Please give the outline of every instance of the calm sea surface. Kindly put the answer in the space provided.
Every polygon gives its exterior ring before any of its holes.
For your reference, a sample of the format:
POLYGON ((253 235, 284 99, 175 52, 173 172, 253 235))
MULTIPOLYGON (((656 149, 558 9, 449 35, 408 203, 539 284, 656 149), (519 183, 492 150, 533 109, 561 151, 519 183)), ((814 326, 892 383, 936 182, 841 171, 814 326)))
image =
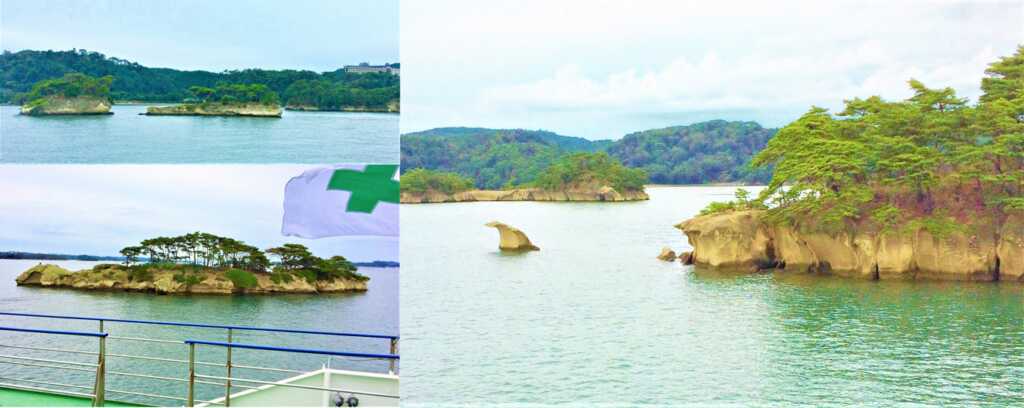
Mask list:
MULTIPOLYGON (((104 317, 331 331, 398 334, 398 268, 360 268, 360 272, 371 277, 368 292, 355 294, 232 296, 163 296, 141 293, 80 291, 15 286, 14 277, 40 261, 0 260, 0 311, 104 317)), ((347 338, 317 335, 288 335, 269 333, 236 331, 234 342, 374 353, 388 353, 388 340, 347 338)), ((107 399, 181 406, 183 401, 134 397, 109 391, 120 390, 186 397, 185 383, 133 378, 108 374, 107 399)), ((224 330, 198 329, 107 322, 105 328, 112 336, 153 338, 179 341, 187 338, 226 341, 224 330)), ((317 369, 327 362, 326 357, 288 353, 235 350, 232 359, 238 364, 309 371, 317 369)), ((96 351, 95 339, 0 332, 0 345, 58 348, 69 350, 96 351)), ((0 377, 6 377, 91 386, 93 374, 82 372, 0 364, 0 377)), ((150 356, 188 360, 185 344, 159 344, 109 339, 108 353, 150 356)), ((187 375, 187 365, 110 357, 108 370, 183 378, 187 375)), ((96 322, 0 316, 0 326, 86 331, 98 331, 96 322)), ((95 357, 0 347, 0 355, 95 363, 95 357)), ((334 358, 331 367, 383 372, 388 368, 386 362, 334 358)), ((296 375, 239 369, 232 374, 237 377, 268 380, 296 375)), ((198 347, 199 361, 223 363, 225 356, 222 349, 198 347)), ((197 399, 212 399, 223 395, 223 387, 201 385, 197 399)), ((48 261, 73 270, 89 268, 96 262, 48 261)), ((201 366, 200 374, 223 376, 223 369, 201 366)), ((67 388, 71 391, 88 392, 88 390, 67 388)))
POLYGON ((399 157, 398 114, 285 111, 282 118, 252 118, 139 116, 147 107, 139 105, 115 105, 112 110, 115 115, 58 117, 32 117, 18 115, 18 106, 0 106, 0 162, 17 163, 335 163, 346 162, 369 163, 396 163, 399 157))
POLYGON ((799 274, 726 274, 655 260, 660 248, 688 249, 687 240, 673 225, 695 214, 710 201, 731 198, 732 187, 649 187, 651 201, 631 203, 469 203, 402 206, 402 327, 404 355, 403 406, 432 406, 440 402, 471 405, 488 401, 513 405, 571 403, 581 406, 618 406, 636 404, 719 406, 975 405, 1024 407, 1024 284, 875 282, 799 274), (497 251, 498 233, 482 224, 495 219, 522 229, 541 250, 517 256, 497 251))

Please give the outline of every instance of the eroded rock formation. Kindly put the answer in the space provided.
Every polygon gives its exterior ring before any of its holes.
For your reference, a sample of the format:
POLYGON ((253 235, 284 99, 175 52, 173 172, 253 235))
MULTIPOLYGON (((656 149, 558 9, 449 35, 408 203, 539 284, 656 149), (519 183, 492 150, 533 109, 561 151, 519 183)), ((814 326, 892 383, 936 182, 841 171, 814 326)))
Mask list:
POLYGON ((522 251, 539 250, 539 248, 531 243, 525 233, 518 229, 497 221, 493 221, 484 225, 498 229, 500 236, 499 249, 507 251, 522 251))
POLYGON ((225 104, 219 103, 198 103, 196 104, 184 104, 169 106, 152 106, 148 107, 145 115, 156 116, 235 116, 258 117, 282 117, 282 107, 271 104, 249 103, 229 103, 225 104))
POLYGON ((665 261, 673 261, 676 259, 676 255, 674 251, 667 247, 663 247, 660 253, 657 257, 657 259, 665 261))
POLYGON ((1018 216, 1009 218, 998 231, 977 227, 969 233, 954 233, 944 237, 933 236, 923 229, 909 232, 860 232, 831 234, 801 231, 787 226, 769 225, 761 220, 762 211, 751 210, 695 217, 675 226, 684 232, 693 248, 692 261, 696 265, 754 270, 779 268, 788 271, 813 271, 870 279, 924 279, 978 281, 998 280, 1024 282, 1024 219, 1018 216))
POLYGON ((109 100, 103 98, 83 96, 70 98, 57 96, 50 96, 40 101, 27 104, 21 107, 20 111, 21 115, 38 116, 65 115, 101 115, 112 114, 111 109, 112 105, 109 100))

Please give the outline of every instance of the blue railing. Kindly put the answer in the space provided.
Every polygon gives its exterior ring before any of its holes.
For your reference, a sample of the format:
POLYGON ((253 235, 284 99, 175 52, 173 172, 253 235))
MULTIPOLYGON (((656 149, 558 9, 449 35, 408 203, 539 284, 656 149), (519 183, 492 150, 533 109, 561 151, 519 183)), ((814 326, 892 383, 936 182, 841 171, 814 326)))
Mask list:
MULTIPOLYGON (((105 401, 106 349, 106 343, 107 333, 58 330, 20 328, 1 326, 0 331, 56 335, 88 337, 98 338, 99 343, 97 354, 98 358, 96 364, 83 363, 48 359, 33 358, 24 356, 0 355, 0 358, 13 361, 0 360, 0 364, 13 365, 93 372, 95 373, 94 382, 89 394, 65 391, 65 393, 91 398, 93 406, 103 406, 105 401)), ((3 378, 9 380, 69 388, 90 389, 80 385, 55 383, 46 381, 3 378)), ((39 391, 49 391, 48 389, 21 385, 0 383, 0 385, 11 386, 39 391)), ((0 372, 8 372, 8 369, 0 372)))
POLYGON ((228 329, 242 331, 251 331, 274 332, 296 334, 303 334, 337 336, 371 338, 398 340, 398 335, 373 334, 359 333, 301 330, 245 326, 205 324, 147 320, 122 319, 114 318, 39 314, 11 312, 0 312, 0 315, 12 316, 76 320, 138 324, 160 325, 169 326, 222 329, 228 329))
MULTIPOLYGON (((247 386, 232 384, 232 380, 252 383, 273 384, 269 382, 232 377, 233 368, 279 372, 297 372, 286 369, 235 364, 232 360, 232 349, 245 349, 385 360, 389 361, 389 372, 394 373, 399 357, 397 353, 399 336, 393 335, 289 329, 278 328, 129 319, 13 312, 0 312, 0 316, 6 316, 98 322, 99 332, 90 332, 21 328, 0 326, 0 331, 95 337, 99 338, 100 348, 98 353, 39 347, 31 347, 1 344, 0 347, 40 351, 97 355, 99 363, 87 365, 95 368, 96 378, 92 394, 77 394, 92 397, 94 404, 102 405, 105 393, 104 378, 106 374, 157 380, 188 381, 188 398, 113 389, 107 391, 114 393, 143 397, 183 401, 192 407, 194 400, 194 383, 225 386, 224 401, 219 404, 229 406, 232 387, 251 388, 247 386), (104 323, 121 323, 226 330, 227 342, 188 339, 183 342, 189 347, 189 360, 123 354, 107 353, 105 343, 106 338, 122 340, 170 344, 182 344, 182 342, 163 339, 109 336, 104 330, 104 323), (248 331, 384 339, 390 342, 390 353, 384 354, 347 352, 315 349, 293 348, 237 343, 232 342, 234 331, 248 331), (107 374, 105 361, 107 356, 152 361, 188 364, 191 373, 188 380, 144 374, 111 371, 107 374), (196 361, 194 352, 196 344, 226 348, 226 360, 224 364, 196 361), (195 375, 196 364, 208 366, 218 366, 226 370, 226 377, 195 375), (224 381, 220 383, 201 380, 202 378, 224 381)), ((25 359, 52 363, 81 364, 52 360, 26 358, 25 359)), ((65 367, 32 363, 22 363, 42 367, 61 368, 65 367)), ((85 388, 89 387, 63 384, 47 383, 55 386, 85 388)), ((0 360, 0 364, 17 364, 0 360)), ((84 368, 67 368, 86 372, 84 368)), ((16 359, 21 357, 0 355, 16 359)), ((398 396, 376 395, 391 398, 398 396)), ((34 382, 23 379, 18 381, 34 382)), ((310 387, 294 385, 300 388, 310 387)))

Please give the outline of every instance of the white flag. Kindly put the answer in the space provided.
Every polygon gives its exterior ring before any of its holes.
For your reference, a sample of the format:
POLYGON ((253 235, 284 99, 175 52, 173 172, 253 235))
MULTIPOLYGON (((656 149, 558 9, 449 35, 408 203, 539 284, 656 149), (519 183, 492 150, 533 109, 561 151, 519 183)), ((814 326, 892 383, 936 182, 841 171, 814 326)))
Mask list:
POLYGON ((398 165, 372 165, 338 165, 333 167, 311 169, 292 179, 286 184, 285 190, 282 235, 308 238, 318 238, 332 236, 399 236, 399 196, 398 165))

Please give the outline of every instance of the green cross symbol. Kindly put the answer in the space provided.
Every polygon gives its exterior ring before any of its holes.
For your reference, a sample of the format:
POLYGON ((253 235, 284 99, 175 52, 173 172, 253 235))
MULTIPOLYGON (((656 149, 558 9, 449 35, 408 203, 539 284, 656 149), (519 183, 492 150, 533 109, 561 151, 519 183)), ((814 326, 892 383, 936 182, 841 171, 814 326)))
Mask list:
POLYGON ((398 203, 400 195, 399 182, 392 179, 399 165, 366 165, 363 171, 347 169, 336 169, 327 186, 327 190, 342 190, 351 192, 346 209, 347 212, 355 212, 372 213, 379 202, 398 203))

